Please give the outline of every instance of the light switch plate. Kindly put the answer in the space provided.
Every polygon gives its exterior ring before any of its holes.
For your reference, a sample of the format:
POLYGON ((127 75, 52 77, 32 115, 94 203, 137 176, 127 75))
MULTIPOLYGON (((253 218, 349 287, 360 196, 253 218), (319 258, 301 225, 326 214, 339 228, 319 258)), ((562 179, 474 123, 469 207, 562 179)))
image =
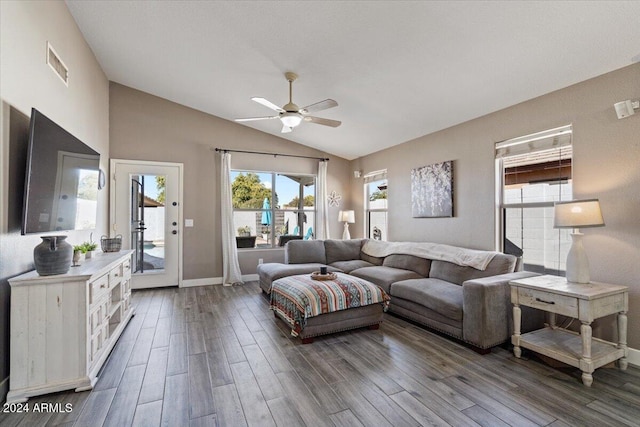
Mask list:
POLYGON ((194 220, 192 219, 185 219, 185 227, 193 227, 194 225, 194 220))

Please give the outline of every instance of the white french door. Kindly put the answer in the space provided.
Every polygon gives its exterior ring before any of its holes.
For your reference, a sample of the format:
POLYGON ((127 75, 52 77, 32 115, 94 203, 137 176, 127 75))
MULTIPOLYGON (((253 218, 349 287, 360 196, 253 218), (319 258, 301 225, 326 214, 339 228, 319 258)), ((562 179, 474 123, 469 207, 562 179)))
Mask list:
POLYGON ((183 165, 178 163, 154 162, 112 159, 111 164, 111 237, 122 235, 122 247, 135 250, 133 260, 132 288, 137 289, 182 285, 182 188, 183 165))

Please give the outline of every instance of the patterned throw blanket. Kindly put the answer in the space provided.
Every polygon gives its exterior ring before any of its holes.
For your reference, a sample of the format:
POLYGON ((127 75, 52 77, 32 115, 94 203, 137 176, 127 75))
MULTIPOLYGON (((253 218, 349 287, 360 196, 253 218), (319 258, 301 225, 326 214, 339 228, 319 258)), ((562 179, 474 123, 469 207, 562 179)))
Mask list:
POLYGON ((337 311, 379 303, 383 305, 383 310, 387 310, 389 303, 389 296, 379 287, 362 279, 341 273, 336 273, 338 277, 334 280, 320 281, 311 279, 310 274, 286 277, 274 281, 272 285, 270 309, 274 310, 284 318, 292 327, 292 336, 297 336, 304 328, 308 318, 337 311))

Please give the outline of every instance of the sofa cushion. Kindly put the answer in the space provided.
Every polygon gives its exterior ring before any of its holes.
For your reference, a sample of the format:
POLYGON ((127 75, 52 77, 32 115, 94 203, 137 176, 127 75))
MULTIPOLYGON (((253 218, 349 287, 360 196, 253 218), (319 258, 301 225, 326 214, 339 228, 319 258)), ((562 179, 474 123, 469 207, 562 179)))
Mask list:
POLYGON ((330 266, 338 269, 346 273, 350 273, 353 270, 360 268, 373 266, 374 265, 366 261, 355 259, 357 260, 345 261, 339 261, 329 264, 330 266))
POLYGON ((285 247, 285 264, 293 264, 314 263, 327 264, 326 259, 325 246, 323 240, 292 240, 287 243, 285 247))
POLYGON ((384 258, 383 265, 388 267, 401 269, 414 271, 423 277, 428 277, 431 264, 431 260, 411 255, 401 254, 393 254, 384 258))
POLYGON ((366 261, 376 266, 382 265, 384 260, 384 257, 377 257, 369 255, 361 251, 360 254, 360 259, 364 261, 366 261))
POLYGON ((350 272, 350 274, 364 279, 374 283, 382 288, 385 292, 389 293, 391 284, 398 281, 410 279, 418 279, 422 277, 413 271, 393 268, 384 266, 375 266, 371 267, 366 267, 357 269, 350 272))
POLYGON ((461 285, 464 281, 479 278, 514 272, 517 260, 515 256, 506 254, 496 254, 487 266, 485 270, 478 270, 472 267, 466 266, 461 266, 445 261, 433 260, 431 264, 431 268, 429 273, 429 277, 447 281, 461 285))
POLYGON ((353 239, 351 240, 326 240, 324 241, 326 257, 326 263, 331 264, 340 261, 360 260, 360 251, 362 244, 362 239, 353 239))
POLYGON ((462 321, 463 315, 463 290, 462 286, 438 279, 430 278, 422 278, 399 281, 392 284, 390 291, 392 299, 399 298, 411 301, 426 307, 448 318, 458 321, 462 321))
MULTIPOLYGON (((269 293, 271 289, 271 283, 278 279, 294 275, 306 274, 310 274, 315 271, 319 271, 324 264, 316 263, 291 264, 273 263, 265 263, 257 265, 257 271, 261 288, 266 292, 269 293)), ((328 272, 334 272, 341 271, 328 265, 328 272)))

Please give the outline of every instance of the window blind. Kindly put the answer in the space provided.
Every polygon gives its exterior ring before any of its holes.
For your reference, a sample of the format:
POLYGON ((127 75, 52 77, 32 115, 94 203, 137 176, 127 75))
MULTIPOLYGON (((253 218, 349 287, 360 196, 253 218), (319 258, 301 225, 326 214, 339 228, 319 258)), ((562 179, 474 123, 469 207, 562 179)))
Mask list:
POLYGON ((363 179, 365 184, 386 179, 387 179, 387 171, 385 170, 381 170, 379 171, 371 172, 365 175, 364 175, 363 179))
POLYGON ((571 146, 572 142, 572 125, 568 125, 520 137, 510 139, 496 143, 495 148, 496 159, 537 152, 571 146))

